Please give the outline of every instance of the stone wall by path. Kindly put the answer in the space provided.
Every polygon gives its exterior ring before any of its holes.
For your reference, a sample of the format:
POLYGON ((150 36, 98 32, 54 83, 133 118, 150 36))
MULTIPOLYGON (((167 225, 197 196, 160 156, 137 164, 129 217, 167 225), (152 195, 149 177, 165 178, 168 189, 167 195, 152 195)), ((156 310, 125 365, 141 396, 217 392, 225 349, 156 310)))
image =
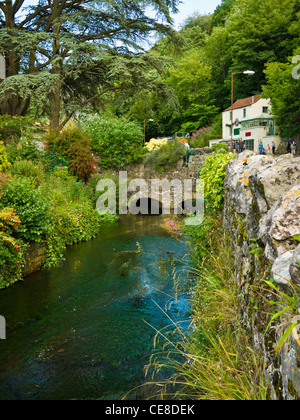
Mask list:
MULTIPOLYGON (((263 267, 269 266, 271 276, 280 290, 288 292, 292 284, 300 286, 300 229, 300 157, 295 158, 291 155, 283 155, 277 158, 267 156, 255 155, 251 152, 244 152, 228 164, 225 184, 224 226, 231 236, 234 247, 237 273, 237 283, 241 293, 243 302, 242 313, 245 325, 254 340, 257 350, 264 354, 265 364, 265 375, 270 386, 272 399, 300 399, 300 347, 292 336, 279 353, 275 353, 275 346, 283 330, 279 328, 276 334, 266 334, 266 327, 264 317, 260 315, 265 308, 257 308, 256 296, 259 296, 259 287, 264 287, 260 282, 264 275, 263 267), (264 260, 265 264, 260 263, 264 260)), ((285 329, 290 325, 284 325, 285 329)))
POLYGON ((190 156, 190 161, 188 167, 186 167, 185 158, 179 159, 176 165, 172 168, 166 172, 162 173, 158 173, 152 168, 150 164, 144 164, 146 163, 132 165, 127 168, 128 173, 128 177, 132 178, 153 179, 167 179, 170 181, 174 179, 178 179, 182 181, 185 179, 195 179, 195 180, 199 178, 199 169, 201 169, 205 162, 206 156, 212 153, 211 148, 207 147, 200 149, 201 148, 191 149, 195 152, 195 156, 190 156))
POLYGON ((26 252, 26 261, 25 266, 23 270, 23 276, 26 277, 42 269, 46 261, 46 245, 43 243, 30 243, 26 252))

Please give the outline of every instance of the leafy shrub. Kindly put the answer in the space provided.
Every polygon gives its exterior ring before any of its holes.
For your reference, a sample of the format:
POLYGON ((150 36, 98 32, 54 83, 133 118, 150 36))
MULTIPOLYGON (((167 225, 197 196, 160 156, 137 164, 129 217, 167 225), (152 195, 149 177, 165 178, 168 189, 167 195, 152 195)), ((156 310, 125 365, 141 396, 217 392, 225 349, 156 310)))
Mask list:
MULTIPOLYGON (((66 172, 63 168, 56 168, 48 178, 44 191, 52 205, 52 218, 53 222, 47 238, 47 244, 46 267, 52 267, 58 265, 63 258, 63 254, 67 245, 71 245, 78 242, 87 241, 93 238, 98 234, 103 223, 113 221, 101 217, 96 210, 95 201, 95 191, 88 185, 84 185, 66 172)), ((92 179, 96 179, 96 175, 92 179)))
POLYGON ((208 156, 203 167, 200 171, 201 178, 204 182, 205 201, 207 206, 209 210, 217 211, 221 210, 223 204, 224 198, 224 182, 226 175, 226 166, 234 156, 232 154, 222 153, 217 153, 217 154, 208 156))
POLYGON ((151 165, 157 173, 162 173, 170 169, 175 166, 179 159, 186 156, 186 147, 182 144, 176 141, 164 145, 159 149, 152 152, 147 155, 145 162, 151 165))
POLYGON ((25 177, 31 179, 34 184, 34 185, 38 186, 42 185, 45 181, 45 175, 44 168, 41 162, 34 162, 30 160, 29 161, 25 160, 21 160, 23 161, 17 161, 12 165, 11 170, 12 175, 17 175, 20 177, 25 177))
POLYGON ((51 221, 50 220, 50 205, 48 200, 41 188, 35 188, 34 184, 29 179, 23 178, 12 178, 5 186, 0 202, 0 207, 11 207, 16 211, 21 221, 21 227, 18 232, 17 237, 29 242, 31 241, 40 242, 44 240, 46 235, 49 231, 51 221))
POLYGON ((25 247, 22 241, 13 237, 19 229, 21 222, 13 209, 9 208, 0 209, 0 289, 6 287, 10 284, 19 280, 22 278, 22 269, 24 262, 24 251, 25 247))
POLYGON ((61 132, 57 131, 53 131, 46 136, 45 139, 47 146, 47 150, 56 152, 66 160, 68 164, 69 173, 78 179, 87 182, 88 180, 94 172, 94 167, 96 162, 92 154, 90 140, 84 132, 78 128, 74 128, 61 132))
POLYGON ((17 161, 22 160, 39 160, 42 156, 41 152, 37 148, 36 143, 33 139, 29 137, 24 137, 26 138, 21 138, 13 141, 6 146, 7 150, 8 159, 11 164, 17 161))
POLYGON ((0 136, 4 139, 5 143, 9 142, 13 139, 21 137, 23 131, 33 126, 33 119, 30 117, 15 116, 5 115, 0 115, 0 136))
POLYGON ((217 143, 219 144, 214 144, 212 147, 212 152, 215 152, 223 149, 224 150, 227 152, 229 152, 229 148, 227 144, 221 143, 217 143))
POLYGON ((10 174, 4 173, 5 172, 0 172, 0 200, 3 195, 3 193, 5 186, 9 181, 11 177, 10 174))
POLYGON ((190 142, 191 146, 191 147, 195 148, 197 147, 201 148, 209 146, 209 140, 220 139, 222 138, 222 114, 219 114, 218 116, 214 118, 212 126, 206 126, 199 129, 195 132, 192 134, 190 142))
POLYGON ((143 135, 141 127, 136 123, 123 118, 107 116, 92 115, 84 118, 80 123, 82 127, 92 141, 92 149, 100 158, 100 166, 107 169, 112 167, 119 168, 125 168, 129 163, 141 161, 146 151, 143 146, 143 135))
POLYGON ((7 152, 3 142, 1 140, 0 142, 0 172, 6 172, 9 170, 10 166, 10 164, 7 157, 7 152))

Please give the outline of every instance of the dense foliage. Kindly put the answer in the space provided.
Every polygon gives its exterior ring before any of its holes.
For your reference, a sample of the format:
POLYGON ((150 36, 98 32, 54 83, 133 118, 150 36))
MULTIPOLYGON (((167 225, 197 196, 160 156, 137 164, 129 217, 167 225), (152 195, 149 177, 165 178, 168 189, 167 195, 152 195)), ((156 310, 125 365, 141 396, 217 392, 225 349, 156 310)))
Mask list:
POLYGON ((1 140, 0 143, 0 172, 2 171, 4 172, 8 170, 10 166, 10 164, 7 157, 7 152, 3 142, 1 140))
MULTIPOLYGON (((45 268, 56 266, 63 258, 66 247, 75 243, 92 239, 100 232, 103 223, 114 222, 117 217, 113 215, 100 215, 96 210, 96 201, 97 197, 95 189, 99 176, 89 174, 89 180, 81 176, 80 170, 72 176, 72 166, 67 167, 57 166, 49 171, 42 153, 38 154, 33 160, 22 159, 22 155, 18 155, 19 146, 17 141, 9 146, 11 154, 18 156, 16 161, 10 165, 6 159, 8 172, 0 171, 0 288, 6 287, 15 282, 22 279, 23 271, 26 264, 27 251, 32 243, 39 243, 46 248, 46 259, 45 268)), ((70 136, 70 133, 51 137, 52 141, 56 140, 60 146, 65 145, 66 149, 75 142, 85 139, 81 134, 77 138, 73 131, 74 137, 70 136)), ((3 144, 3 155, 6 155, 6 149, 3 144)), ((58 150, 66 152, 64 148, 58 150)))
POLYGON ((141 161, 146 151, 143 147, 143 134, 140 125, 127 119, 103 115, 90 115, 79 122, 91 140, 91 147, 100 159, 99 163, 101 167, 106 168, 114 167, 120 169, 124 169, 129 163, 141 161))
POLYGON ((17 233, 17 237, 22 239, 28 242, 32 241, 41 242, 48 232, 51 224, 50 213, 50 204, 47 198, 44 194, 41 188, 34 188, 34 186, 29 179, 14 177, 5 186, 1 200, 1 206, 6 207, 12 207, 20 218, 22 222, 20 229, 17 233))
POLYGON ((74 128, 69 130, 65 130, 61 132, 56 130, 51 131, 44 139, 45 139, 47 146, 48 153, 56 152, 55 153, 64 158, 68 165, 69 173, 78 179, 87 182, 96 169, 94 167, 96 163, 92 153, 90 141, 86 134, 77 128, 74 128))
POLYGON ((83 0, 50 1, 40 0, 29 6, 24 0, 0 2, 0 48, 7 60, 7 79, 0 85, 0 113, 14 115, 25 115, 32 103, 32 99, 36 98, 43 103, 44 112, 49 115, 52 128, 59 128, 63 110, 68 117, 86 105, 98 105, 108 93, 118 93, 131 88, 136 88, 139 78, 136 71, 143 62, 143 56, 138 57, 135 53, 142 50, 142 45, 147 35, 158 34, 170 35, 174 32, 170 26, 170 12, 176 10, 178 0, 154 0, 122 2, 122 6, 117 2, 108 1, 94 2, 83 0), (147 12, 148 7, 155 9, 156 14, 151 18, 147 12))
POLYGON ((234 155, 221 151, 213 155, 208 156, 206 159, 205 164, 201 170, 200 173, 201 178, 204 182, 205 201, 207 210, 220 211, 222 207, 224 200, 224 182, 226 175, 226 165, 233 159, 234 155))
POLYGON ((167 171, 175 166, 180 158, 186 157, 186 147, 182 144, 177 141, 175 141, 162 145, 160 148, 153 151, 146 156, 145 162, 149 164, 153 167, 156 172, 161 173, 167 171))
POLYGON ((22 267, 24 263, 24 243, 14 237, 19 230, 21 222, 14 209, 10 208, 0 209, 0 289, 21 279, 22 275, 22 267))
POLYGON ((271 98, 272 104, 272 111, 276 116, 276 120, 281 129, 282 135, 288 138, 297 136, 300 132, 300 74, 299 69, 300 53, 300 49, 295 51, 295 59, 289 60, 283 63, 272 63, 268 65, 265 71, 267 79, 267 83, 264 87, 264 95, 271 98))

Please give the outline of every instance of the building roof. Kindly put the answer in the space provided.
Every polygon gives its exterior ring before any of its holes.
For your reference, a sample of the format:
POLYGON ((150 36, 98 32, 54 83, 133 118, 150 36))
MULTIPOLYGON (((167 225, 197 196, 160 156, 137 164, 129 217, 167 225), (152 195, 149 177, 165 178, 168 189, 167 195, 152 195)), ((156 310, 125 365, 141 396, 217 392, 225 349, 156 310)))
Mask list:
POLYGON ((232 109, 237 109, 242 108, 253 105, 253 104, 257 102, 262 98, 258 95, 257 95, 238 100, 233 104, 233 108, 231 107, 227 108, 226 111, 230 111, 232 109))

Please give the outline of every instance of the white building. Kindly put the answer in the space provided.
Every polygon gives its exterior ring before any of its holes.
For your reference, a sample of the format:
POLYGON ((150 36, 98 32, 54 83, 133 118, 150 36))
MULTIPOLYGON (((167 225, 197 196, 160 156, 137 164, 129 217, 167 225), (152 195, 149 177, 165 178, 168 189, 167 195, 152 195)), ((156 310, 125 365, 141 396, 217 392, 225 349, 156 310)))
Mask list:
MULTIPOLYGON (((272 146, 273 140, 277 148, 281 141, 275 122, 274 117, 271 110, 270 99, 259 98, 261 97, 257 95, 236 101, 233 106, 233 141, 236 141, 241 138, 245 143, 246 150, 250 150, 258 152, 260 140, 263 143, 265 150, 268 150, 268 145, 272 146)), ((222 140, 212 140, 209 146, 221 142, 227 143, 231 142, 231 107, 223 111, 223 136, 222 140)))

